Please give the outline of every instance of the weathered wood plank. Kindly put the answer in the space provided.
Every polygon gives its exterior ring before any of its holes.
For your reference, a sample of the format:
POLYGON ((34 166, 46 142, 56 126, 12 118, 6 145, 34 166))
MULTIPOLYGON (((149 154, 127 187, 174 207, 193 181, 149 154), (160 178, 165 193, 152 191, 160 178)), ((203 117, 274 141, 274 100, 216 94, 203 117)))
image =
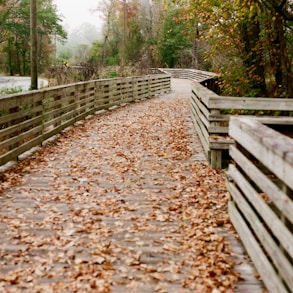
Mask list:
POLYGON ((196 97, 195 97, 190 101, 192 102, 191 104, 195 112, 195 115, 199 118, 203 125, 207 130, 210 126, 210 123, 207 117, 209 113, 208 109, 204 107, 204 105, 200 103, 196 97))
POLYGON ((209 122, 210 109, 207 108, 204 103, 202 103, 199 97, 193 92, 191 94, 191 98, 192 102, 199 110, 209 122))
MULTIPOLYGON (((198 98, 207 108, 212 109, 212 108, 210 105, 210 101, 212 98, 217 99, 221 97, 217 95, 212 91, 208 89, 200 84, 196 82, 192 82, 191 86, 194 93, 198 98)), ((220 109, 219 107, 216 109, 220 109)), ((212 107, 215 108, 217 107, 212 107)))
POLYGON ((16 132, 22 132, 23 130, 29 128, 37 126, 35 125, 40 125, 42 122, 42 116, 37 116, 39 117, 34 117, 23 122, 17 124, 0 130, 0 139, 4 137, 12 134, 16 132))
MULTIPOLYGON (((293 118, 291 117, 285 117, 281 116, 277 117, 263 116, 257 117, 259 116, 245 115, 245 118, 249 118, 254 119, 266 125, 293 125, 293 118)), ((218 122, 227 122, 227 126, 230 119, 233 115, 226 115, 222 114, 218 115, 213 115, 211 114, 207 116, 207 119, 211 122, 215 121, 218 122)), ((228 126, 226 128, 227 131, 223 132, 224 133, 228 134, 228 126)), ((222 127, 221 126, 220 131, 225 128, 226 127, 222 127)))
POLYGON ((226 115, 222 114, 218 115, 211 114, 207 117, 209 120, 210 121, 227 122, 229 122, 230 118, 231 115, 226 115))
POLYGON ((193 112, 195 111, 193 107, 192 106, 192 111, 193 113, 192 117, 194 124, 195 127, 201 141, 203 147, 205 151, 207 156, 209 155, 210 148, 209 147, 208 137, 209 135, 206 129, 202 123, 202 122, 198 116, 193 112))
POLYGON ((0 156, 0 165, 3 165, 8 162, 12 160, 14 160, 20 155, 34 147, 41 144, 43 140, 42 136, 37 136, 24 144, 12 150, 7 152, 4 154, 0 156))
POLYGON ((250 202, 252 203, 255 209, 263 219, 269 226, 271 231, 274 235, 280 242, 289 255, 293 260, 293 245, 292 247, 293 240, 293 236, 290 230, 284 225, 282 221, 274 212, 264 200, 260 196, 258 192, 254 189, 240 172, 232 165, 229 166, 228 174, 229 178, 232 178, 242 191, 250 202))
POLYGON ((27 151, 27 148, 46 139, 55 134, 79 120, 103 108, 107 109, 117 105, 143 98, 169 91, 171 87, 170 77, 165 74, 158 74, 155 76, 148 76, 110 79, 81 82, 64 86, 60 86, 27 93, 8 96, 0 100, 0 123, 2 128, 1 133, 5 140, 2 144, 2 148, 7 155, 1 159, 2 163, 14 158, 23 150, 27 151), (34 136, 39 134, 44 133, 21 147, 16 146, 23 140, 29 139, 26 135, 34 136), (34 120, 34 125, 30 125, 27 119, 37 116, 39 121, 34 120), (20 135, 7 138, 14 131, 16 133, 23 130, 25 131, 20 135), (3 147, 8 145, 7 152, 3 147), (26 131, 28 127, 34 128, 26 131), (135 82, 135 88, 132 87, 135 82), (26 122, 22 121, 26 118, 26 122))
POLYGON ((0 112, 7 112, 9 113, 10 108, 21 107, 25 105, 37 106, 37 105, 42 103, 42 97, 43 97, 42 93, 37 92, 33 92, 31 93, 22 93, 15 95, 10 95, 3 97, 1 97, 0 102, 0 112))
POLYGON ((277 132, 263 125, 259 122, 251 119, 231 117, 229 132, 229 134, 233 137, 245 148, 261 162, 265 165, 275 174, 285 182, 293 190, 293 140, 288 137, 277 132))
POLYGON ((0 149, 12 146, 17 143, 21 143, 23 141, 27 139, 28 140, 33 137, 34 137, 39 134, 42 130, 42 125, 37 125, 39 126, 32 126, 34 127, 30 129, 21 133, 19 133, 15 136, 9 138, 1 142, 0 143, 0 149))
MULTIPOLYGON (((287 99, 260 98, 242 97, 233 97, 219 96, 206 88, 202 85, 196 82, 192 82, 192 100, 197 104, 198 108, 204 106, 206 110, 198 114, 205 125, 206 125, 209 136, 216 135, 223 135, 228 134, 228 129, 230 115, 220 114, 215 115, 212 110, 230 109, 251 110, 270 110, 293 111, 293 100, 287 99), (228 125, 223 125, 219 123, 218 125, 212 125, 215 122, 226 122, 228 125)), ((293 125, 289 117, 256 117, 265 124, 275 125, 273 124, 283 125, 281 124, 293 125)), ((216 140, 210 137, 211 145, 215 149, 227 149, 230 143, 228 140, 226 146, 223 146, 224 141, 220 143, 213 142, 216 140)))
POLYGON ((217 137, 217 138, 210 137, 209 140, 209 147, 212 151, 212 149, 217 150, 217 149, 222 150, 228 150, 230 145, 234 143, 234 142, 235 141, 230 138, 221 138, 217 137))
POLYGON ((233 97, 218 96, 214 95, 208 95, 208 107, 211 109, 235 109, 258 110, 273 110, 292 111, 293 107, 293 99, 268 98, 233 97))
MULTIPOLYGON (((229 128, 226 126, 210 126, 209 128, 208 126, 208 131, 211 135, 216 134, 222 135, 221 134, 227 135, 228 131, 229 128)), ((212 121, 211 123, 213 123, 212 121)))
MULTIPOLYGON (((263 124, 268 125, 293 125, 293 117, 282 117, 284 116, 276 117, 270 117, 266 116, 262 117, 252 116, 244 116, 246 117, 254 119, 258 121, 263 124)), ((292 110, 293 112, 293 109, 292 110)))
POLYGON ((78 104, 79 103, 75 103, 67 106, 63 108, 58 108, 51 111, 44 112, 44 114, 43 116, 45 121, 48 122, 51 120, 58 118, 58 117, 64 113, 73 113, 74 115, 77 114, 78 104))
POLYGON ((229 151, 230 156, 233 158, 242 169, 256 184, 269 198, 279 210, 283 214, 293 223, 293 202, 291 198, 286 194, 277 186, 264 174, 247 158, 233 145, 231 145, 229 151))
POLYGON ((229 178, 232 178, 239 187, 242 193, 246 195, 248 202, 253 203, 253 207, 262 218, 262 221, 252 209, 249 204, 244 198, 233 183, 228 181, 227 184, 228 189, 239 209, 242 210, 244 216, 249 222, 257 237, 276 266, 277 270, 291 288, 293 288, 293 268, 291 264, 284 254, 283 248, 285 248, 289 254, 291 254, 290 247, 293 236, 291 232, 284 226, 282 222, 269 207, 269 205, 265 203, 254 189, 235 167, 236 166, 230 165, 229 168, 229 178), (269 231, 264 228, 263 220, 274 234, 272 236, 269 231), (280 240, 282 249, 274 240, 276 236, 280 240))
POLYGON ((12 113, 8 115, 2 116, 0 116, 0 124, 8 123, 11 121, 15 120, 20 119, 27 116, 32 117, 40 114, 43 108, 42 106, 34 106, 34 107, 29 109, 23 110, 17 111, 19 112, 12 113))
POLYGON ((254 262, 256 268, 259 273, 262 277, 263 281, 270 292, 288 293, 282 282, 272 267, 270 261, 266 257, 259 244, 255 239, 254 236, 243 219, 236 206, 234 202, 229 202, 228 210, 230 218, 242 241, 249 255, 254 262))
POLYGON ((205 137, 204 136, 201 132, 201 130, 199 126, 196 121, 194 116, 192 116, 193 124, 197 134, 199 137, 203 148, 205 153, 206 157, 209 158, 209 154, 210 150, 209 149, 208 143, 209 142, 205 141, 205 137))
POLYGON ((185 69, 163 68, 159 68, 160 71, 171 75, 173 78, 177 78, 194 80, 197 82, 201 82, 217 77, 217 75, 216 73, 199 70, 191 69, 185 69))
POLYGON ((217 169, 221 169, 222 167, 222 150, 216 149, 218 150, 211 149, 210 153, 211 159, 211 167, 217 169))

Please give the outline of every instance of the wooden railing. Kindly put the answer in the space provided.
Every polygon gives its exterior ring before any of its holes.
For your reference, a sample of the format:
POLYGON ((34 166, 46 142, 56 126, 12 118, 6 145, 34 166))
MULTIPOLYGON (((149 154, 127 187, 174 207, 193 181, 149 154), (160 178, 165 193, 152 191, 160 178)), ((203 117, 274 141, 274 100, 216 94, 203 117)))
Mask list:
MULTIPOLYGON (((227 113, 234 112, 230 110, 241 110, 244 115, 244 110, 263 111, 283 111, 285 115, 289 115, 289 113, 293 111, 293 99, 271 98, 232 97, 219 96, 214 92, 208 89, 197 82, 193 82, 192 87, 191 100, 192 116, 194 123, 207 157, 212 167, 217 168, 222 168, 223 164, 222 163, 228 153, 229 145, 233 143, 233 139, 228 136, 229 120, 232 115, 227 113)), ((272 117, 268 116, 266 118, 268 123, 272 117)), ((239 116, 240 111, 238 111, 239 116)))
POLYGON ((77 121, 99 110, 108 109, 114 106, 140 99, 147 98, 170 91, 171 87, 170 80, 170 76, 165 74, 158 74, 139 77, 109 79, 97 80, 56 87, 14 95, 7 96, 0 99, 0 165, 16 159, 23 153, 40 144, 45 140, 51 137, 77 121))
POLYGON ((160 68, 156 69, 152 69, 156 72, 170 74, 172 78, 187 79, 197 82, 201 84, 211 90, 215 92, 219 92, 219 88, 216 81, 217 81, 218 76, 216 73, 199 70, 193 69, 187 69, 167 68, 160 68))
MULTIPOLYGON (((273 123, 269 127, 256 119, 241 118, 231 117, 229 133, 236 143, 230 146, 230 155, 235 162, 229 165, 227 175, 227 186, 231 196, 229 204, 229 212, 230 218, 265 285, 270 292, 293 292, 293 139, 272 129, 277 128, 282 129, 286 134, 286 128, 273 123)), ((292 126, 287 130, 292 130, 293 118, 285 118, 284 124, 292 126)), ((275 121, 279 123, 278 117, 275 121)))

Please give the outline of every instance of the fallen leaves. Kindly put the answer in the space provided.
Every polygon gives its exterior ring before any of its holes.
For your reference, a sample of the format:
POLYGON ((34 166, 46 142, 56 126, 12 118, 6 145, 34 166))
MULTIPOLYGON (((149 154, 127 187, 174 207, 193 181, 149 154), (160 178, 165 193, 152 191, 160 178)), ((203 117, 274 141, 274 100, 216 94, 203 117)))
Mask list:
POLYGON ((209 168, 206 164, 194 160, 194 138, 191 133, 191 121, 187 119, 190 110, 188 100, 180 98, 163 98, 130 105, 88 120, 65 132, 34 155, 34 160, 24 160, 0 178, 2 191, 0 214, 0 291, 9 292, 110 292, 115 289, 127 292, 230 292, 239 277, 233 270, 231 247, 226 239, 218 233, 218 228, 229 227, 226 204, 228 199, 223 173, 209 168))

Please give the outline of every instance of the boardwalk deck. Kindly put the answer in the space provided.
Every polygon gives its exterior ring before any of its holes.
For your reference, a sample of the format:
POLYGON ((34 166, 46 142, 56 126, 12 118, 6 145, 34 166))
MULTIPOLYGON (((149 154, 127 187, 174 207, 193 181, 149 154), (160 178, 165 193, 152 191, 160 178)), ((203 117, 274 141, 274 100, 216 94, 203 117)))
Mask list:
POLYGON ((78 123, 74 128, 66 131, 40 151, 21 163, 20 169, 2 174, 0 218, 0 291, 17 292, 170 292, 224 292, 223 285, 233 279, 232 262, 236 264, 236 269, 244 280, 236 283, 233 292, 249 292, 260 293, 263 289, 261 283, 255 278, 253 268, 227 220, 226 202, 227 196, 223 172, 208 168, 202 148, 192 126, 189 104, 190 81, 172 79, 172 93, 163 96, 131 104, 78 123), (220 265, 227 268, 225 274, 217 276, 220 265))

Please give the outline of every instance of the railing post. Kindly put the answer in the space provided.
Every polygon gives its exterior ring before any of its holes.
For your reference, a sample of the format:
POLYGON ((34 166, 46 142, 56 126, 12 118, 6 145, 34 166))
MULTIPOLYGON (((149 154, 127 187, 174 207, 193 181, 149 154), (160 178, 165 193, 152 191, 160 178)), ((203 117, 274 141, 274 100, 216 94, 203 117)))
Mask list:
POLYGON ((133 100, 137 99, 138 97, 138 82, 137 77, 133 77, 132 80, 132 90, 133 100))
MULTIPOLYGON (((46 95, 47 91, 43 91, 41 103, 42 110, 41 114, 42 118, 41 121, 42 119, 42 126, 41 135, 43 136, 45 133, 45 111, 46 95)), ((41 145, 42 145, 44 140, 42 137, 42 140, 41 145)))
MULTIPOLYGON (((222 167, 222 150, 218 149, 211 149, 210 152, 210 161, 212 168, 219 169, 223 168, 222 167)), ((219 116, 220 114, 220 110, 218 109, 211 109, 211 112, 210 112, 212 116, 219 116)), ((211 122, 210 121, 210 126, 220 126, 220 123, 218 122, 213 122, 215 121, 211 122)), ((210 134, 209 135, 210 137, 210 134)))
POLYGON ((151 75, 149 75, 148 78, 148 99, 151 95, 151 90, 152 84, 151 75))

